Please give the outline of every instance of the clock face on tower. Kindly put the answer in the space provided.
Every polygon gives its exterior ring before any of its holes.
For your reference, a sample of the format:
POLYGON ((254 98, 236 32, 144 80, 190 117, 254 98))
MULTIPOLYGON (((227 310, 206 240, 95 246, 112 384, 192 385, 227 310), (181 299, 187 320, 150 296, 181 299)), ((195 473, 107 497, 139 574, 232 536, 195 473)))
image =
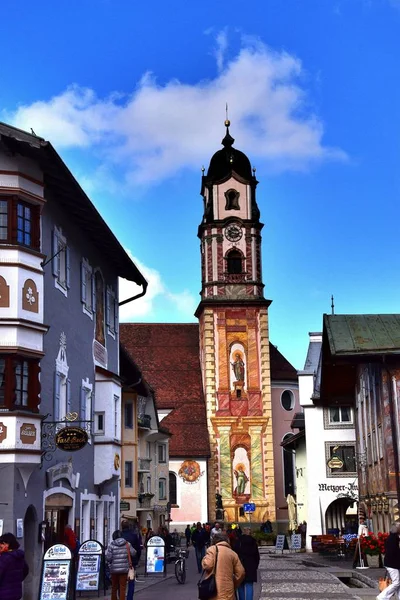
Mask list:
POLYGON ((241 229, 238 225, 234 224, 227 226, 225 230, 225 236, 229 241, 236 242, 240 240, 243 234, 242 230, 241 229))

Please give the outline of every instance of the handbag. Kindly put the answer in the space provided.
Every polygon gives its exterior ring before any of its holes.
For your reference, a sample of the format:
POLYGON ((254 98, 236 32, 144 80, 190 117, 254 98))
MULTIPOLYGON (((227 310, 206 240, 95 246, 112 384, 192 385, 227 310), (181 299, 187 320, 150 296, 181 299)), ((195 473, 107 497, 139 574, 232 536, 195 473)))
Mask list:
POLYGON ((132 564, 131 556, 129 548, 129 544, 127 542, 126 547, 128 556, 129 570, 128 568, 127 579, 129 581, 133 581, 135 578, 135 572, 134 568, 132 564))
POLYGON ((199 600, 208 600, 213 597, 217 594, 216 577, 215 577, 217 565, 218 557, 218 548, 216 545, 216 557, 214 566, 211 575, 206 577, 207 571, 203 570, 201 577, 198 583, 198 596, 199 600))

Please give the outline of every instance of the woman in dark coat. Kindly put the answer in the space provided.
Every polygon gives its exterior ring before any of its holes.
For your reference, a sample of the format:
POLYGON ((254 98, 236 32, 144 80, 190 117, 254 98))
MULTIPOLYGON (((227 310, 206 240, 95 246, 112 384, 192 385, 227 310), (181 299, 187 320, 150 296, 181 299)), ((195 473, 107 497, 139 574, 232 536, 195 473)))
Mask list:
POLYGON ((20 600, 22 597, 22 583, 29 571, 29 569, 24 557, 24 552, 18 547, 20 546, 14 535, 10 533, 6 533, 0 537, 0 596, 1 600, 20 600))
POLYGON ((238 537, 233 549, 237 553, 242 564, 245 570, 245 576, 244 580, 238 589, 238 594, 239 600, 253 600, 253 583, 257 581, 257 573, 260 557, 258 547, 256 540, 252 537, 250 528, 245 528, 243 534, 238 537))

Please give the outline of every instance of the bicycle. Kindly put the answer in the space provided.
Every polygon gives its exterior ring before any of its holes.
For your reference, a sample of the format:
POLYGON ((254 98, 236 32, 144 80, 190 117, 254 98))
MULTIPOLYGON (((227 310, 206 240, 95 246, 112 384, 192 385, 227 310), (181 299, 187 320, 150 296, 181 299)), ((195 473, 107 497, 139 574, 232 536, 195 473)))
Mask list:
POLYGON ((179 584, 184 584, 186 580, 186 567, 185 563, 187 556, 188 558, 189 551, 180 547, 176 552, 177 558, 175 562, 175 575, 177 580, 179 584))

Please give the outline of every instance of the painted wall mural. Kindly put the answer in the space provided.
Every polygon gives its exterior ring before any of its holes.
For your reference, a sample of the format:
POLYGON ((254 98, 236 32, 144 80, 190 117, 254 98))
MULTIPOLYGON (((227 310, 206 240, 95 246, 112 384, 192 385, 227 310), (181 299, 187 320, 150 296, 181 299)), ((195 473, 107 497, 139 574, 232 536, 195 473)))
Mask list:
POLYGON ((9 295, 9 287, 4 277, 0 276, 0 307, 4 308, 10 306, 9 295))
POLYGON ((245 352, 243 347, 241 343, 236 343, 232 345, 230 355, 230 360, 229 360, 231 368, 230 375, 230 379, 231 389, 233 390, 240 386, 245 388, 247 384, 246 371, 246 357, 245 352))
POLYGON ((197 482, 203 473, 201 472, 199 462, 192 460, 185 460, 182 464, 179 470, 178 475, 182 478, 184 482, 189 483, 193 483, 197 482))
POLYGON ((22 292, 22 308, 27 311, 38 313, 39 309, 39 294, 35 282, 31 279, 27 279, 23 287, 22 292))
POLYGON ((232 463, 234 477, 233 478, 233 497, 239 500, 238 496, 250 495, 250 462, 248 456, 247 451, 244 447, 240 447, 235 450, 232 463))

